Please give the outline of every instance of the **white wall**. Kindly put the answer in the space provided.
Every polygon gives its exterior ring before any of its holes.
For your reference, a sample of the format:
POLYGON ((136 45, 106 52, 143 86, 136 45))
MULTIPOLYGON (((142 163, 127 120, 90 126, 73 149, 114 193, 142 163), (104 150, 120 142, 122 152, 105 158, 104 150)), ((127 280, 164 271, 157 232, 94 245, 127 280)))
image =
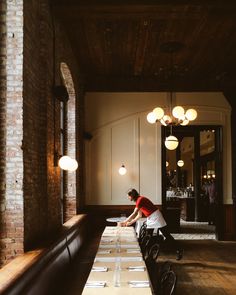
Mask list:
MULTIPOLYGON (((134 187, 141 193, 149 197, 157 204, 161 204, 161 127, 157 124, 152 125, 147 122, 146 117, 147 113, 157 106, 168 107, 168 95, 165 93, 87 93, 85 99, 85 130, 94 136, 90 141, 86 141, 86 203, 95 205, 130 204, 130 201, 126 197, 126 193, 129 188, 134 187), (123 163, 127 169, 127 174, 123 176, 119 175, 118 170, 123 163)), ((187 108, 194 106, 198 112, 198 117, 194 124, 203 125, 201 124, 223 125, 223 143, 224 153, 223 157, 224 167, 224 181, 223 185, 224 195, 224 203, 232 203, 231 154, 230 119, 230 107, 224 96, 220 93, 176 93, 176 101, 187 108)))

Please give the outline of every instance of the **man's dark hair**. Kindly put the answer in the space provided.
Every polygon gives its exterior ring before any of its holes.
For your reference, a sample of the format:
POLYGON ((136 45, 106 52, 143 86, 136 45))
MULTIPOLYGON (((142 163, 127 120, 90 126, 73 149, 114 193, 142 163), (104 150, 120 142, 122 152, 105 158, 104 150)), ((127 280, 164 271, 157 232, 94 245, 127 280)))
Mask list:
POLYGON ((138 190, 132 189, 128 192, 129 197, 130 196, 132 197, 130 198, 134 201, 136 201, 138 199, 139 195, 140 194, 136 191, 138 190))

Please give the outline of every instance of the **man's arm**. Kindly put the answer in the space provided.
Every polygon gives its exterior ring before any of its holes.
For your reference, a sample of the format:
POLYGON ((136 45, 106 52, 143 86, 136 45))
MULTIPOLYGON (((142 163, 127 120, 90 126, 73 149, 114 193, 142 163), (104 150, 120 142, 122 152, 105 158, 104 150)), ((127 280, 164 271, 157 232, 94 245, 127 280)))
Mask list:
POLYGON ((132 214, 128 216, 127 219, 122 222, 118 222, 118 226, 127 226, 127 223, 131 222, 134 218, 135 219, 139 212, 139 209, 135 207, 134 211, 131 213, 132 214))
POLYGON ((126 226, 129 226, 133 224, 139 219, 143 216, 142 215, 141 209, 140 211, 138 208, 135 208, 136 213, 134 218, 131 219, 126 222, 126 226))

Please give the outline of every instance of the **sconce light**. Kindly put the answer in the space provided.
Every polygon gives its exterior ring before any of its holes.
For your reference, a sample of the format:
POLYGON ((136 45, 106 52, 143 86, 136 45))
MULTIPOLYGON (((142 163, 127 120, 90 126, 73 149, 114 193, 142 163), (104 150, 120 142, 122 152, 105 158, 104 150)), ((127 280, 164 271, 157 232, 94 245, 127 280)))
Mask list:
POLYGON ((177 164, 179 167, 183 167, 184 165, 184 161, 182 160, 178 160, 177 164))
POLYGON ((66 156, 62 156, 59 160, 58 164, 61 169, 69 171, 75 171, 78 167, 78 162, 74 159, 70 158, 72 157, 66 156))
POLYGON ((56 153, 55 152, 54 161, 55 161, 54 166, 59 166, 61 169, 72 172, 76 170, 78 167, 78 162, 74 159, 68 156, 61 156, 56 153))
POLYGON ((121 167, 119 169, 119 174, 121 175, 125 175, 127 171, 127 168, 126 170, 125 165, 121 165, 121 167))
POLYGON ((170 166, 169 165, 169 162, 167 160, 166 162, 166 167, 170 166))

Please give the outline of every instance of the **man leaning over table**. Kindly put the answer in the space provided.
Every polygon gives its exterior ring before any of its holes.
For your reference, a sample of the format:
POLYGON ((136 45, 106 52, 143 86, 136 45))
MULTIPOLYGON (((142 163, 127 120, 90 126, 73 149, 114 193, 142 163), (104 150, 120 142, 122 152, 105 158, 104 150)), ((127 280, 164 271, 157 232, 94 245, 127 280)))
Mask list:
POLYGON ((162 214, 159 209, 157 209, 155 205, 146 197, 139 194, 136 189, 131 189, 127 194, 130 200, 136 203, 135 208, 131 215, 127 217, 127 219, 122 222, 119 222, 118 225, 123 226, 129 226, 135 223, 139 219, 141 218, 143 213, 147 219, 147 229, 150 229, 151 233, 156 228, 160 230, 163 235, 169 243, 176 251, 176 259, 179 260, 183 257, 183 251, 180 247, 178 242, 173 238, 168 229, 167 224, 162 214))

